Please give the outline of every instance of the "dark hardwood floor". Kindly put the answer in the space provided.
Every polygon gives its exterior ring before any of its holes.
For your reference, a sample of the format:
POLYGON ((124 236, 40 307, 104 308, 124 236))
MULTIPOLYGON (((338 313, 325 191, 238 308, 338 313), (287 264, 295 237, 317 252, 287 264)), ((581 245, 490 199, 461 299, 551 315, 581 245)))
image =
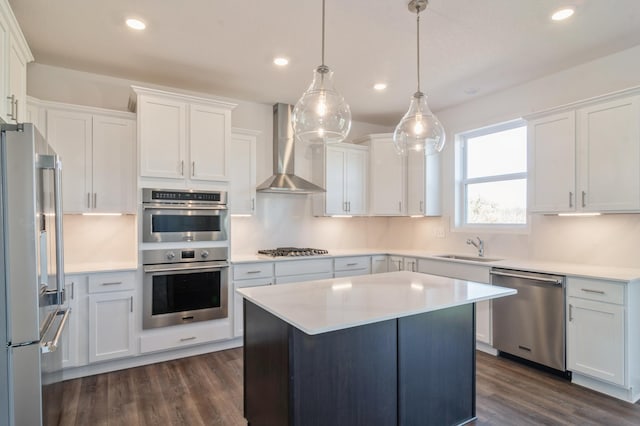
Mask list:
MULTIPOLYGON (((62 425, 226 425, 246 425, 242 412, 242 349, 235 349, 68 381, 64 383, 65 410, 62 419, 62 425)), ((569 383, 563 379, 502 358, 498 358, 479 352, 477 356, 477 420, 476 425, 640 425, 640 404, 629 404, 569 383)))

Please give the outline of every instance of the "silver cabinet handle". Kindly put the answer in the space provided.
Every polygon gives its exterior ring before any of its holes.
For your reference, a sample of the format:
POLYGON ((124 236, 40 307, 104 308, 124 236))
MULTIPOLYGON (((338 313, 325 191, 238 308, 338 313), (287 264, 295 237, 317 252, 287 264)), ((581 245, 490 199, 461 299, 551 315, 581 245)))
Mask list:
POLYGON ((130 299, 130 312, 133 313, 133 296, 131 296, 130 299))
POLYGON ((572 208, 573 206, 573 192, 570 191, 569 194, 569 207, 572 208))
POLYGON ((192 177, 195 177, 195 163, 196 165, 195 161, 192 161, 192 165, 191 174, 192 177))
POLYGON ((253 271, 248 271, 245 273, 250 274, 256 274, 262 272, 261 270, 251 270, 253 271))
POLYGON ((419 211, 422 212, 423 212, 423 206, 424 202, 422 201, 420 201, 419 207, 419 211))
POLYGON ((87 208, 91 208, 91 193, 87 193, 87 208))
POLYGON ((345 265, 348 267, 353 266, 355 266, 357 265, 357 263, 349 263, 345 265))
POLYGON ((572 312, 573 307, 570 303, 569 306, 569 321, 570 323, 573 319, 572 312))
POLYGON ((74 293, 75 283, 73 282, 70 283, 71 289, 71 298, 73 301, 74 297, 74 293))
POLYGON ((179 161, 179 165, 180 175, 183 176, 184 176, 184 160, 180 160, 182 161, 179 161))
POLYGON ((583 288, 582 287, 581 291, 589 293, 599 294, 601 295, 605 295, 605 292, 600 290, 596 290, 583 288))
POLYGON ((7 96, 7 99, 10 100, 10 107, 11 109, 9 114, 8 115, 11 119, 17 122, 17 101, 14 94, 10 96, 7 96))
POLYGON ((343 211, 346 212, 347 210, 347 203, 345 200, 343 203, 343 211))
POLYGON ((586 192, 584 191, 582 191, 582 207, 586 207, 586 199, 585 201, 586 196, 586 192))
POLYGON ((255 211, 255 198, 251 198, 251 211, 255 211))
POLYGON ((97 193, 94 193, 93 196, 93 208, 96 209, 97 207, 97 193))
POLYGON ((19 113, 18 102, 20 100, 16 99, 14 100, 15 110, 14 115, 14 119, 18 124, 18 111, 19 113))
POLYGON ((194 340, 196 339, 196 336, 190 336, 192 337, 181 338, 180 341, 182 342, 194 340))
POLYGON ((122 284, 122 282, 105 282, 100 284, 103 286, 107 286, 118 285, 122 284))
POLYGON ((403 211, 402 210, 402 203, 400 200, 398 204, 399 206, 399 212, 403 211))

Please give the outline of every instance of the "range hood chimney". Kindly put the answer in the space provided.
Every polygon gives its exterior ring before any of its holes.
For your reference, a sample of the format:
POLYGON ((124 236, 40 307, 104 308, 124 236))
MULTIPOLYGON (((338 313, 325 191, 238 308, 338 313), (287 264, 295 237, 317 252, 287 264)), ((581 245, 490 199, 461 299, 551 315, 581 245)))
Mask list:
POLYGON ((256 188, 258 192, 281 193, 306 194, 321 192, 325 192, 324 189, 294 174, 295 146, 295 141, 291 119, 293 110, 293 106, 282 103, 278 103, 273 106, 273 168, 274 174, 256 188))

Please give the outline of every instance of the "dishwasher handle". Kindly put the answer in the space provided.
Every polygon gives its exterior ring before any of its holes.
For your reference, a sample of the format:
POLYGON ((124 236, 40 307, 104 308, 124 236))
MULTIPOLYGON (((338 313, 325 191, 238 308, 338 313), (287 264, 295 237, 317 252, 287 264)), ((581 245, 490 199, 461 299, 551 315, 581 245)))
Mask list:
POLYGON ((515 272, 507 272, 495 270, 491 270, 490 273, 492 275, 524 279, 540 282, 549 283, 553 285, 561 286, 563 283, 563 279, 556 277, 548 277, 536 275, 532 275, 519 273, 515 272))

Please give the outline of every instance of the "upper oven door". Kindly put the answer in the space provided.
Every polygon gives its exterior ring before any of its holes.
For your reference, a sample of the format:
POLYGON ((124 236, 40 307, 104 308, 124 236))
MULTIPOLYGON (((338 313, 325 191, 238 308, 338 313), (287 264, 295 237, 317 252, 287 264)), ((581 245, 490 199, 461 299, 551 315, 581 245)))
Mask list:
POLYGON ((173 242, 196 241, 226 241, 228 237, 228 210, 224 207, 195 207, 143 206, 143 223, 142 238, 143 242, 173 242))

